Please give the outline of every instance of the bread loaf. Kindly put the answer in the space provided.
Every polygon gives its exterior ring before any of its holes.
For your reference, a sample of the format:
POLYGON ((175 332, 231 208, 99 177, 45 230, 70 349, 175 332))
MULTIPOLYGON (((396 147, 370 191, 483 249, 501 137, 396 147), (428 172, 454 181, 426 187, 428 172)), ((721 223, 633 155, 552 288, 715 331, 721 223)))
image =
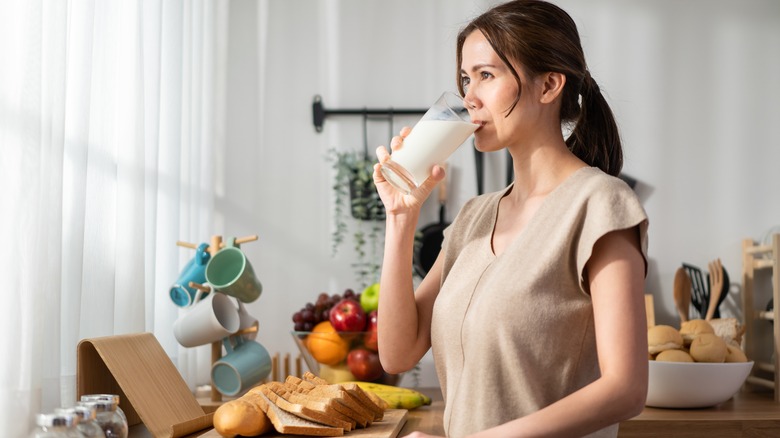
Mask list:
POLYGON ((222 436, 228 438, 232 438, 239 435, 244 436, 254 436, 261 435, 270 431, 273 429, 273 425, 268 417, 254 400, 252 395, 248 395, 225 403, 216 410, 213 417, 213 422, 215 430, 222 436))
MULTIPOLYGON (((388 407, 386 402, 370 391, 365 391, 356 384, 353 383, 349 384, 344 384, 340 385, 360 403, 374 412, 374 421, 381 421, 384 414, 384 410, 388 407)), ((331 385, 327 381, 318 377, 310 372, 304 372, 303 379, 315 385, 331 385)))
POLYGON ((373 401, 368 394, 355 384, 331 384, 309 373, 304 379, 290 376, 283 382, 269 382, 251 389, 240 398, 226 403, 219 407, 214 415, 214 428, 222 436, 228 438, 239 436, 255 436, 264 434, 274 429, 279 433, 312 436, 340 436, 356 427, 369 427, 373 421, 382 420, 385 407, 373 401))
POLYGON ((280 408, 267 398, 264 394, 260 393, 260 405, 272 423, 276 431, 283 434, 330 437, 337 436, 342 436, 344 433, 343 429, 325 426, 321 424, 307 420, 292 414, 280 408))

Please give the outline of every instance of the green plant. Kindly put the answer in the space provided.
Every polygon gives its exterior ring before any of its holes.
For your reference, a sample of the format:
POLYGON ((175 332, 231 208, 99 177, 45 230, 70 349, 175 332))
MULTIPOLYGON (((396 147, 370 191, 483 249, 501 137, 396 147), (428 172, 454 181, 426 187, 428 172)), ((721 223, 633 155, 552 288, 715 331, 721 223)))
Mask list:
POLYGON ((334 183, 332 187, 334 194, 334 218, 335 226, 332 235, 332 255, 336 255, 349 230, 348 217, 354 218, 353 247, 358 260, 352 265, 360 285, 364 288, 379 280, 380 263, 379 258, 385 212, 384 207, 373 183, 373 163, 364 152, 344 151, 329 149, 327 159, 331 162, 334 173, 334 183))

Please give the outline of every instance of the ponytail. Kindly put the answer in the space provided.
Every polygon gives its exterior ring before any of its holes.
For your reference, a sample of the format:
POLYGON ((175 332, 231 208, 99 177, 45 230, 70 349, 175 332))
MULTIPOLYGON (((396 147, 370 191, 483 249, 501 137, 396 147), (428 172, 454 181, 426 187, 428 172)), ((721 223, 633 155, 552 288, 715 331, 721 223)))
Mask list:
POLYGON ((576 156, 590 165, 600 168, 604 172, 617 177, 623 166, 622 146, 618 129, 614 116, 607 102, 601 92, 596 82, 586 69, 580 88, 581 101, 579 113, 573 131, 566 141, 568 147, 576 156))

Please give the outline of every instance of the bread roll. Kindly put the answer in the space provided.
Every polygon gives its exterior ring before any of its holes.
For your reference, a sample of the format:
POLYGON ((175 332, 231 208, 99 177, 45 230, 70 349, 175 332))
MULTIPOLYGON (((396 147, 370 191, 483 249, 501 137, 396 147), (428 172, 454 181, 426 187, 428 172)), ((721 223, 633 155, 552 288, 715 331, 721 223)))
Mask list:
POLYGON ((686 346, 690 346, 693 340, 698 336, 705 333, 711 334, 715 333, 714 329, 710 323, 702 319, 693 319, 695 320, 686 321, 681 324, 680 333, 686 346))
POLYGON ((738 346, 727 344, 727 354, 725 358, 725 362, 729 363, 742 362, 747 362, 748 360, 745 354, 738 346))
POLYGON ((673 327, 666 325, 657 325, 648 329, 648 352, 651 354, 656 354, 666 350, 675 349, 680 349, 683 345, 683 339, 679 332, 673 327))
POLYGON ((696 362, 702 362, 722 363, 725 359, 728 351, 726 342, 721 338, 713 333, 704 333, 695 337, 690 347, 690 354, 696 362))
POLYGON ((656 361, 673 362, 694 362, 693 358, 687 353, 681 350, 666 350, 659 353, 656 357, 656 361))
POLYGON ((714 330, 714 333, 724 339, 728 345, 739 347, 741 345, 742 337, 745 331, 745 327, 739 324, 736 318, 722 318, 718 319, 713 319, 709 321, 714 330))
POLYGON ((232 438, 238 435, 245 436, 254 436, 261 435, 270 431, 273 429, 273 425, 261 408, 248 397, 245 396, 238 399, 227 402, 220 406, 215 412, 213 418, 214 429, 222 436, 228 438, 232 438))

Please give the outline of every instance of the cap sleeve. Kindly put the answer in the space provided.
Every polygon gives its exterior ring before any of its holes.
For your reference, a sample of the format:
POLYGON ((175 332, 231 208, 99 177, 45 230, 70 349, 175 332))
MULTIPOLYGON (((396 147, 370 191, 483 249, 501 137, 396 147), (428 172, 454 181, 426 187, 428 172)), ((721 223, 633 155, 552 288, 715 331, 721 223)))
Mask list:
POLYGON ((594 246, 599 239, 610 232, 638 227, 640 247, 645 266, 645 277, 647 273, 647 254, 648 240, 647 236, 648 220, 646 213, 635 193, 622 181, 617 178, 600 179, 599 185, 592 193, 587 201, 585 214, 579 241, 576 258, 577 270, 583 290, 587 290, 587 286, 584 281, 584 269, 592 255, 594 246))

